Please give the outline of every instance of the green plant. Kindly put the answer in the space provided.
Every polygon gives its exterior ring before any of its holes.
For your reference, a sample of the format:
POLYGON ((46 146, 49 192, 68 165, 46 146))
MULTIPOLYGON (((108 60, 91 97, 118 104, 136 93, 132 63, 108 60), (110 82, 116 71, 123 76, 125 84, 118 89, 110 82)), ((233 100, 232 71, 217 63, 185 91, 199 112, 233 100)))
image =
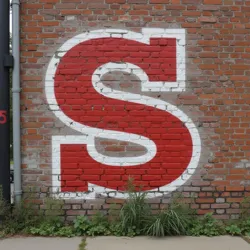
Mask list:
POLYGON ((250 197, 243 197, 245 198, 241 201, 243 202, 240 202, 240 219, 243 220, 247 219, 249 217, 250 213, 249 207, 250 205, 249 206, 250 202, 250 197))
POLYGON ((136 234, 137 235, 141 234, 141 232, 144 228, 145 218, 151 215, 151 212, 150 207, 146 202, 146 193, 138 192, 130 192, 128 193, 129 197, 128 199, 121 209, 119 216, 120 221, 123 232, 127 232, 133 230, 136 234))
POLYGON ((109 221, 114 222, 118 220, 119 219, 120 207, 121 209, 120 204, 113 203, 112 205, 111 203, 108 211, 108 217, 109 221))
POLYGON ((247 218, 249 219, 242 220, 239 225, 239 227, 241 230, 242 235, 248 235, 250 232, 250 218, 247 218))
POLYGON ((58 232, 58 236, 63 235, 70 234, 69 228, 63 228, 64 224, 61 219, 57 215, 63 214, 62 205, 64 201, 52 198, 46 198, 44 203, 45 207, 45 211, 37 209, 40 208, 33 202, 40 196, 35 191, 35 190, 29 192, 27 191, 24 195, 24 197, 20 203, 16 205, 11 206, 7 203, 0 197, 0 213, 2 220, 0 227, 0 234, 3 235, 9 234, 10 235, 18 233, 29 233, 39 235, 54 235, 58 232))
POLYGON ((146 225, 144 230, 147 235, 161 237, 161 236, 165 236, 166 230, 165 231, 165 226, 167 218, 166 214, 164 212, 160 212, 162 213, 156 215, 149 219, 148 223, 146 225))
MULTIPOLYGON (((61 236, 56 233, 62 234, 62 231, 60 231, 64 226, 64 224, 59 217, 49 217, 45 219, 46 220, 32 227, 30 227, 29 231, 32 235, 49 236, 61 236)), ((63 236, 67 236, 69 235, 65 235, 63 236)))
POLYGON ((190 208, 190 204, 194 203, 194 197, 190 197, 189 200, 190 200, 189 203, 187 203, 184 196, 180 193, 176 193, 176 195, 175 193, 170 201, 169 208, 170 209, 171 209, 183 215, 184 215, 190 219, 191 219, 197 215, 196 210, 190 208))
MULTIPOLYGON (((242 219, 236 222, 234 221, 230 224, 224 224, 213 217, 212 212, 198 218, 196 215, 196 211, 189 208, 190 203, 190 199, 183 198, 182 195, 175 195, 170 201, 169 205, 157 214, 153 213, 151 208, 146 199, 147 192, 136 192, 130 181, 128 192, 128 198, 123 205, 119 204, 112 204, 109 213, 109 217, 97 211, 90 220, 87 216, 79 216, 74 220, 73 225, 66 225, 60 216, 64 214, 63 207, 64 201, 52 198, 46 198, 44 204, 44 209, 39 212, 37 205, 31 202, 39 196, 35 193, 25 199, 17 206, 12 207, 3 200, 0 193, 0 215, 2 219, 0 226, 0 238, 8 234, 23 233, 29 233, 33 235, 48 236, 70 237, 83 235, 90 236, 106 235, 127 236, 132 237, 137 235, 164 236, 170 235, 217 236, 227 233, 231 235, 250 235, 250 219, 247 215, 248 211, 248 206, 247 202, 240 204, 247 209, 242 211, 242 219)), ((84 250, 86 246, 85 238, 79 246, 79 250, 84 250)))
POLYGON ((159 214, 151 216, 146 225, 144 230, 147 235, 159 237, 169 235, 167 236, 180 235, 185 235, 187 230, 188 224, 188 217, 183 214, 179 213, 178 210, 170 209, 166 209, 162 211, 159 214))
POLYGON ((128 227, 125 231, 122 227, 121 222, 112 222, 114 223, 110 224, 110 229, 111 235, 114 235, 118 237, 122 236, 133 237, 139 234, 141 232, 136 231, 136 228, 135 227, 129 228, 128 227))
POLYGON ((109 223, 109 222, 106 216, 100 212, 98 212, 100 211, 96 212, 93 216, 91 220, 91 225, 93 226, 100 225, 104 225, 102 226, 108 227, 109 223))
POLYGON ((89 228, 87 231, 87 235, 91 236, 106 235, 110 235, 111 233, 109 227, 109 223, 107 217, 102 214, 103 213, 97 212, 92 218, 90 222, 89 228))
POLYGON ((6 216, 5 215, 4 222, 5 232, 8 234, 16 234, 14 233, 22 232, 27 233, 29 228, 40 223, 42 220, 42 214, 34 209, 32 204, 31 203, 27 203, 23 200, 19 205, 12 207, 12 208, 6 216))
POLYGON ((125 236, 125 234, 122 229, 121 224, 120 222, 113 222, 112 224, 111 222, 110 228, 111 234, 117 236, 125 236))
POLYGON ((80 244, 79 245, 78 250, 86 250, 87 243, 86 242, 86 238, 83 238, 80 244))
POLYGON ((0 199, 0 216, 3 218, 7 216, 10 212, 11 210, 11 205, 9 204, 1 198, 0 199))
POLYGON ((232 224, 226 227, 226 232, 230 234, 230 235, 237 236, 241 235, 242 231, 240 227, 239 229, 239 226, 235 224, 232 224))
POLYGON ((72 226, 64 226, 60 228, 59 228, 57 232, 55 232, 55 236, 64 237, 69 237, 67 238, 74 237, 75 235, 74 230, 72 226))
POLYGON ((89 236, 97 236, 104 235, 106 236, 111 234, 109 228, 106 227, 102 225, 95 225, 97 226, 93 226, 88 229, 86 234, 89 236))
POLYGON ((78 216, 74 221, 74 228, 76 235, 81 236, 79 235, 84 235, 88 232, 87 231, 90 227, 90 223, 89 219, 85 216, 78 216))
POLYGON ((64 201, 60 199, 57 199, 53 197, 46 197, 44 201, 45 213, 45 214, 48 218, 49 216, 56 217, 64 214, 64 212, 62 208, 64 204, 64 201))
POLYGON ((146 217, 150 215, 150 210, 149 205, 145 203, 145 194, 143 193, 130 193, 130 195, 129 199, 123 206, 120 212, 119 217, 119 218, 121 222, 121 227, 124 232, 129 229, 135 229, 140 235, 140 231, 144 226, 145 217, 146 217))
POLYGON ((213 236, 217 236, 225 234, 225 229, 223 224, 219 221, 214 218, 213 219, 212 213, 207 213, 209 214, 206 214, 201 218, 194 220, 193 225, 192 224, 190 231, 189 229, 189 234, 193 236, 200 236, 202 235, 211 237, 213 236))

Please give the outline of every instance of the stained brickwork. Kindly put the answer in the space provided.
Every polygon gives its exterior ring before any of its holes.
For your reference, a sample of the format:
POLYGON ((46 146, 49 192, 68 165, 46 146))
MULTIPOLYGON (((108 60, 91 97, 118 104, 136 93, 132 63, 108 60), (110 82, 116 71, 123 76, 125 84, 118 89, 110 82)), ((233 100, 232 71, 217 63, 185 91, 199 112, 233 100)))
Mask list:
POLYGON ((150 192, 149 201, 156 210, 169 203, 169 197, 175 192, 181 192, 187 201, 202 214, 212 211, 219 218, 225 219, 236 218, 239 213, 240 202, 250 194, 249 182, 250 178, 249 99, 250 34, 250 1, 221 0, 46 0, 23 0, 21 6, 21 39, 22 171, 24 189, 34 187, 38 190, 37 205, 43 207, 44 194, 58 192, 58 196, 65 198, 65 217, 69 220, 79 214, 92 214, 95 209, 107 210, 112 202, 119 204, 124 201, 123 189, 129 176, 135 179, 135 184, 150 192))

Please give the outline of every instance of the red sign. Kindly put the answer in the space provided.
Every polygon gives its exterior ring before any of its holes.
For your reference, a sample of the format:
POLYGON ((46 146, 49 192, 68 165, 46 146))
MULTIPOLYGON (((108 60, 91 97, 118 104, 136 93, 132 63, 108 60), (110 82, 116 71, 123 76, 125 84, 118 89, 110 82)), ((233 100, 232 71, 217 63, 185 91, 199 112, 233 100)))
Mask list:
POLYGON ((1 110, 0 111, 0 124, 5 124, 7 121, 7 111, 1 110))
POLYGON ((192 141, 189 131, 179 119, 168 112, 140 104, 109 98, 100 94, 92 86, 92 75, 98 67, 109 62, 124 62, 136 65, 145 71, 151 81, 159 81, 172 82, 176 81, 176 38, 152 38, 149 45, 121 38, 103 38, 95 39, 81 43, 67 52, 58 65, 55 77, 55 96, 62 111, 74 121, 92 127, 138 134, 153 140, 157 146, 157 153, 151 161, 137 166, 110 166, 98 162, 89 156, 85 145, 61 145, 61 183, 62 191, 88 191, 88 182, 116 190, 124 190, 129 177, 134 179, 134 183, 137 187, 141 186, 143 190, 150 190, 170 183, 181 175, 189 163, 192 155, 192 141), (75 105, 79 105, 80 109, 73 109, 75 105))
MULTIPOLYGON (((86 192, 86 198, 94 198, 96 193, 106 193, 113 190, 120 191, 126 190, 128 178, 132 178, 137 190, 169 192, 184 184, 193 174, 199 162, 201 144, 199 134, 192 120, 176 106, 156 97, 152 97, 143 92, 163 92, 181 92, 185 91, 185 31, 176 29, 172 30, 144 28, 141 33, 114 29, 90 31, 79 35, 65 42, 52 59, 49 65, 46 76, 46 96, 51 109, 59 119, 69 127, 78 132, 78 134, 56 135, 52 137, 52 160, 53 184, 54 190, 62 194, 69 193, 69 198, 76 198, 77 193, 86 192), (125 145, 132 143, 140 145, 146 149, 144 155, 130 156, 114 156, 107 150, 101 153, 96 148, 95 142, 96 138, 119 141, 125 145), (109 73, 114 73, 119 71, 136 76, 139 80, 142 93, 119 90, 102 83, 104 76, 109 73)), ((125 197, 123 193, 116 192, 116 197, 125 197)), ((133 83, 139 85, 138 81, 133 83)))

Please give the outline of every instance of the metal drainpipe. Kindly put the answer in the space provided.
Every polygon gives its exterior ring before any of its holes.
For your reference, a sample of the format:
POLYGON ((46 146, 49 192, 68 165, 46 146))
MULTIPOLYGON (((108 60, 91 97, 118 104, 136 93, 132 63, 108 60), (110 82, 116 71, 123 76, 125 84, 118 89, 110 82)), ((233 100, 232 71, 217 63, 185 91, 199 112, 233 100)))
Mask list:
POLYGON ((19 204, 21 200, 22 195, 21 174, 21 157, 20 128, 20 90, 21 92, 20 83, 20 0, 12 0, 12 52, 14 59, 14 63, 12 79, 12 83, 13 115, 13 149, 14 171, 14 198, 15 204, 19 204))
POLYGON ((0 190, 0 198, 4 200, 9 203, 10 199, 10 151, 10 147, 9 124, 9 88, 10 82, 9 75, 9 68, 12 67, 12 58, 9 54, 9 1, 0 1, 0 190))

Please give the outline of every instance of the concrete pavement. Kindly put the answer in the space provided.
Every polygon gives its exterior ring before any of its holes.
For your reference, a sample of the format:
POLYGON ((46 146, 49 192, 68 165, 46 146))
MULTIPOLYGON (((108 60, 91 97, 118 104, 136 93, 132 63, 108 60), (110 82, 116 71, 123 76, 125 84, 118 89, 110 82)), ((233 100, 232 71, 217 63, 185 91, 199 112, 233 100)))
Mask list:
POLYGON ((26 238, 20 237, 13 237, 15 238, 10 238, 2 240, 0 240, 0 250, 78 250, 78 247, 81 241, 81 238, 54 238, 32 237, 24 237, 26 238))
POLYGON ((94 239, 87 239, 87 250, 183 250, 181 249, 190 250, 250 250, 250 245, 241 238, 226 236, 221 237, 216 237, 212 238, 202 237, 180 237, 158 238, 139 237, 131 238, 101 237, 94 239))
MULTIPOLYGON (((159 238, 137 237, 133 238, 121 237, 105 237, 87 238, 87 246, 86 250, 157 250, 183 250, 181 249, 190 250, 250 250, 250 245, 242 239, 238 237, 223 236, 221 237, 215 237, 211 238, 203 237, 177 237, 159 238)), ((81 238, 69 238, 71 239, 63 238, 38 238, 36 237, 20 238, 15 237, 10 239, 0 240, 0 250, 71 250, 78 250, 78 246, 81 242, 81 238)))

